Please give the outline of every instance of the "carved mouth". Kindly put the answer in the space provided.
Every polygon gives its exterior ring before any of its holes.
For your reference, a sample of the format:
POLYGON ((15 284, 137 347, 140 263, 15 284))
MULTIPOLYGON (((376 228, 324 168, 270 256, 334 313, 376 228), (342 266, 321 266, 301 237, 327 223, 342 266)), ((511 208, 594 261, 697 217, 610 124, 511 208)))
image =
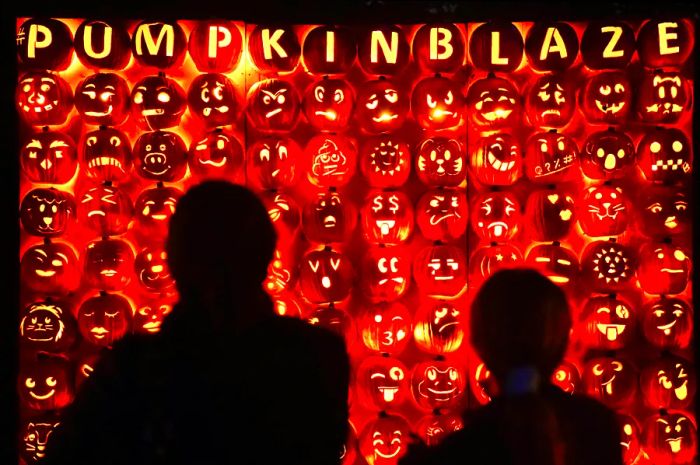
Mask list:
POLYGON ((53 277, 56 273, 56 271, 54 270, 42 270, 38 269, 34 272, 39 276, 44 278, 53 277))
POLYGON ((117 273, 117 271, 112 269, 104 269, 100 271, 100 274, 107 277, 112 277, 116 275, 117 273))
MULTIPOLYGON (((42 105, 42 102, 46 100, 45 97, 42 96, 37 103, 43 106, 37 106, 31 107, 28 105, 23 105, 22 109, 26 112, 31 112, 32 107, 35 113, 49 112, 58 106, 58 100, 55 100, 51 103, 45 104, 47 105, 42 105)), ((33 105, 35 103, 30 101, 33 105)))
POLYGON ((665 227, 669 228, 670 229, 675 229, 678 225, 678 223, 675 216, 672 216, 665 219, 664 223, 665 227))
POLYGON ((378 116, 372 117, 372 120, 378 123, 389 121, 397 118, 399 114, 383 113, 382 114, 378 116))
POLYGON ((324 227, 327 228, 332 228, 336 226, 337 222, 336 218, 332 215, 327 215, 329 216, 324 217, 323 222, 324 227))
POLYGON ((445 214, 438 216, 440 215, 432 215, 430 218, 430 224, 434 226, 440 223, 450 217, 455 217, 459 218, 460 216, 456 213, 445 213, 445 214))
POLYGON ((454 276, 446 275, 448 276, 434 276, 433 280, 434 279, 436 281, 443 281, 450 280, 454 279, 454 276))
POLYGON ((403 277, 394 277, 392 278, 384 278, 378 281, 378 285, 381 286, 385 284, 390 281, 394 281, 398 284, 403 284, 405 280, 404 279, 403 277))
POLYGON ((682 438, 669 438, 665 440, 667 441, 671 449, 672 453, 676 453, 680 452, 681 448, 681 444, 682 438))
POLYGON ((47 394, 43 395, 38 395, 31 391, 29 392, 32 397, 38 400, 45 400, 51 397, 55 394, 55 389, 51 389, 47 394))
POLYGON ((427 116, 429 116, 429 120, 440 119, 444 119, 445 116, 449 116, 454 117, 455 113, 449 110, 435 109, 427 116))
POLYGON ((142 111, 142 115, 146 117, 163 115, 165 113, 164 109, 158 108, 154 108, 156 109, 143 109, 142 111))
POLYGON ((210 159, 208 160, 199 159, 199 163, 203 165, 209 165, 214 167, 219 168, 225 165, 227 160, 226 158, 222 158, 220 161, 216 162, 210 159))
POLYGON ((441 400, 448 400, 455 391, 456 391, 457 387, 453 386, 452 388, 445 390, 439 390, 431 388, 427 388, 428 391, 434 395, 435 395, 436 399, 441 400))
POLYGON ((616 375, 613 375, 610 379, 605 382, 602 382, 601 385, 605 387, 605 391, 608 395, 612 395, 613 393, 613 387, 612 383, 616 377, 616 375))
POLYGON ((151 217, 156 220, 161 221, 165 220, 168 218, 167 214, 155 214, 151 215, 151 217))
POLYGON ((608 324, 598 323, 596 326, 599 332, 605 335, 608 340, 612 342, 616 340, 626 329, 626 325, 618 324, 608 324))
POLYGON ((550 115, 561 116, 561 114, 560 110, 556 109, 547 109, 542 112, 541 116, 546 116, 550 115))
POLYGON ((401 449, 401 446, 399 446, 394 453, 389 454, 385 454, 380 451, 376 449, 375 450, 375 454, 381 457, 386 459, 390 459, 396 457, 401 449))
POLYGON ((489 112, 482 113, 483 118, 490 122, 502 119, 506 119, 511 114, 513 110, 509 109, 500 109, 489 112))
POLYGON ((143 325, 142 324, 142 328, 151 333, 155 333, 159 331, 160 330, 161 322, 159 321, 150 321, 152 322, 148 322, 143 325))
POLYGON ((682 269, 663 268, 662 268, 661 268, 660 272, 667 272, 665 273, 675 274, 684 273, 684 270, 682 269))
POLYGON ((102 112, 100 111, 86 111, 85 114, 86 116, 97 117, 109 116, 112 112, 114 107, 110 104, 107 110, 102 112))
POLYGON ((229 111, 229 107, 225 105, 221 105, 223 106, 215 107, 205 107, 202 112, 204 117, 209 117, 213 110, 215 110, 221 113, 225 113, 229 111))
POLYGON ((381 234, 385 235, 389 234, 391 229, 395 226, 396 222, 395 220, 376 220, 375 223, 380 230, 381 234))
POLYGON ((604 163, 604 168, 608 170, 612 170, 616 167, 617 161, 617 157, 613 154, 607 154, 604 163))
POLYGON ((625 106, 625 102, 613 103, 604 103, 598 100, 595 100, 596 107, 602 112, 608 114, 616 114, 625 106))
POLYGON ((379 386, 378 389, 382 394, 385 402, 390 402, 394 401, 395 397, 396 392, 397 393, 399 389, 396 387, 379 386))
POLYGON ((665 325, 657 326, 657 329, 661 330, 664 334, 668 336, 671 332, 671 328, 676 324, 677 320, 675 320, 665 325))
POLYGON ((337 118, 337 113, 334 111, 326 111, 319 110, 315 111, 315 115, 318 115, 323 116, 332 121, 335 121, 337 118))
POLYGON ((106 166, 116 166, 119 170, 124 171, 121 162, 117 159, 113 157, 109 156, 99 156, 101 157, 96 157, 92 159, 88 163, 88 168, 92 168, 106 166))
POLYGON ((674 389, 674 393, 679 400, 684 400, 687 398, 688 392, 687 386, 688 382, 688 380, 684 381, 682 385, 677 388, 674 389))
POLYGON ((494 237, 499 238, 505 235, 509 231, 508 225, 504 222, 493 222, 488 225, 487 228, 490 232, 491 231, 494 237))
POLYGON ((281 112, 282 112, 282 108, 277 108, 266 113, 265 116, 268 119, 277 114, 281 112))
POLYGON ((99 216, 106 216, 106 213, 100 210, 90 210, 92 211, 88 212, 88 218, 89 218, 96 215, 99 216))
POLYGON ((445 330, 450 326, 456 325, 459 323, 457 322, 452 322, 444 324, 438 329, 439 334, 440 333, 445 330))
POLYGON ((321 280, 322 287, 326 288, 324 289, 329 289, 331 286, 331 282, 330 277, 326 276, 323 276, 321 280))
POLYGON ((502 171, 504 172, 512 169, 516 161, 513 160, 509 162, 502 161, 497 158, 492 152, 488 152, 487 160, 491 166, 493 168, 498 171, 502 171))

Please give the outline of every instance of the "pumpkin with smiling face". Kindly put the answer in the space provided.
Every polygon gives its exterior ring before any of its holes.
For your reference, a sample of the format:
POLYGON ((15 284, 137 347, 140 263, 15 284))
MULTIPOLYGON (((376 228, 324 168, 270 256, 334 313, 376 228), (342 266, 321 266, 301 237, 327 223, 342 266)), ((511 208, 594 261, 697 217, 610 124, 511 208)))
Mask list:
POLYGON ((677 188, 662 186, 650 186, 641 192, 637 204, 636 212, 640 231, 646 236, 659 238, 674 235, 680 235, 686 233, 690 228, 691 217, 688 197, 684 191, 677 188))
POLYGON ((101 293, 89 298, 82 303, 78 310, 77 316, 78 326, 81 334, 86 341, 92 344, 104 347, 110 347, 129 332, 133 316, 133 310, 129 301, 121 295, 101 293))
POLYGON ((589 298, 584 305, 581 314, 581 320, 584 326, 584 336, 587 343, 596 348, 605 349, 619 349, 627 345, 634 338, 635 324, 635 317, 633 308, 628 302, 613 294, 612 294, 607 296, 597 296, 589 298))
POLYGON ((426 295, 435 298, 442 298, 447 300, 459 297, 467 287, 467 261, 463 251, 459 247, 450 245, 432 245, 424 248, 415 256, 413 274, 419 290, 426 295))
POLYGON ((147 246, 138 253, 134 261, 134 271, 140 284, 146 291, 156 293, 169 293, 174 289, 175 283, 173 278, 170 273, 167 262, 167 254, 163 248, 158 246, 147 246))
POLYGON ((594 179, 607 179, 625 177, 635 165, 636 153, 635 148, 629 136, 622 132, 609 129, 605 131, 595 132, 589 136, 584 144, 580 159, 583 173, 588 177, 594 179))
POLYGON ((519 120, 521 108, 520 97, 516 88, 510 81, 495 77, 486 77, 473 83, 467 92, 466 103, 473 124, 480 128, 487 129, 496 129, 514 125, 519 120))
POLYGON ((81 160, 84 164, 83 172, 90 178, 102 182, 118 182, 124 180, 129 176, 132 166, 132 153, 131 144, 127 136, 122 132, 113 128, 105 127, 87 133, 84 137, 81 149, 81 160))
POLYGON ((368 465, 397 465, 401 457, 406 454, 409 444, 412 443, 410 426, 404 417, 392 414, 388 414, 379 416, 365 425, 359 436, 359 449, 368 465))
POLYGON ((363 404, 382 410, 398 406, 406 400, 409 394, 408 379, 409 373, 407 367, 399 360, 391 357, 369 356, 364 359, 357 370, 356 380, 359 396, 363 404))
POLYGON ((411 375, 411 385, 413 397, 419 407, 428 410, 443 408, 454 408, 459 404, 466 385, 465 375, 462 369, 448 361, 435 360, 427 362, 422 362, 415 365, 411 375))
POLYGON ((631 247, 612 241, 593 241, 583 250, 581 259, 582 271, 582 276, 587 282, 591 290, 598 292, 614 292, 632 286, 636 264, 636 258, 631 247))
POLYGON ((521 205, 516 196, 510 192, 502 192, 497 191, 483 193, 473 202, 471 214, 471 223, 472 227, 479 237, 486 241, 493 242, 502 242, 511 240, 517 235, 522 225, 521 205))
POLYGON ((38 188, 27 193, 22 200, 20 207, 20 218, 24 231, 32 235, 47 237, 54 237, 64 234, 75 220, 76 208, 73 196, 69 193, 52 188, 48 189, 38 188))
POLYGON ((222 178, 241 182, 244 176, 243 170, 244 154, 241 144, 234 135, 220 130, 216 130, 212 132, 205 132, 193 140, 189 152, 190 156, 188 161, 190 169, 195 176, 205 179, 222 178))
POLYGON ((559 128, 567 125, 571 119, 576 107, 575 90, 571 81, 558 74, 547 74, 536 80, 528 90, 526 107, 529 120, 535 126, 550 128, 559 128))
POLYGON ((168 223, 175 210, 176 202, 183 193, 179 189, 172 187, 156 187, 147 189, 140 193, 135 202, 135 217, 139 231, 146 237, 153 239, 163 238, 167 235, 168 223))
POLYGON ((424 78, 414 87, 411 102, 411 110, 416 121, 425 129, 438 130, 452 128, 458 126, 464 117, 464 103, 460 87, 455 81, 439 76, 424 78))
POLYGON ((18 380, 18 389, 24 405, 34 410, 54 410, 62 408, 68 405, 73 401, 74 393, 74 388, 70 374, 70 364, 62 358, 56 357, 42 357, 23 363, 18 380))
POLYGON ((280 138, 272 137, 258 140, 248 148, 247 157, 247 166, 248 180, 256 187, 260 189, 278 189, 292 186, 296 182, 297 166, 301 158, 301 150, 298 144, 291 138, 280 138))
POLYGON ((579 223, 584 234, 595 237, 620 235, 625 232, 631 215, 630 202, 621 187, 604 184, 599 186, 594 186, 587 188, 579 202, 578 215, 579 223))
POLYGON ((126 232, 131 221, 133 213, 133 206, 129 195, 120 188, 103 184, 88 188, 81 196, 78 210, 78 214, 81 224, 102 235, 119 235, 126 232))
POLYGON ((661 297, 646 304, 641 310, 641 322, 642 332, 646 340, 656 347, 662 349, 684 349, 689 345, 693 332, 693 311, 690 305, 681 299, 661 297))
POLYGON ((364 84, 358 93, 356 115, 361 129, 365 132, 371 134, 378 134, 392 132, 400 128, 404 123, 409 107, 409 99, 403 88, 393 81, 386 79, 378 79, 364 84))
POLYGON ((409 147, 404 140, 395 135, 381 135, 367 138, 361 148, 359 155, 361 172, 371 187, 386 188, 399 187, 408 180, 411 169, 411 155, 409 147))
POLYGON ((568 135, 550 131, 536 134, 530 137, 526 145, 525 166, 525 172, 528 178, 536 183, 548 184, 566 181, 577 173, 575 168, 579 152, 575 141, 568 135))
POLYGON ((282 132, 292 130, 297 122, 300 109, 300 100, 296 91, 290 82, 278 79, 269 79, 256 82, 249 90, 247 98, 247 116, 254 128, 262 132, 282 132))
POLYGON ((33 292, 54 296, 62 296, 74 291, 78 288, 80 280, 78 260, 74 251, 68 244, 57 242, 49 242, 35 245, 26 250, 22 256, 20 264, 20 276, 22 285, 33 292))
POLYGON ((694 398, 696 387, 696 374, 693 366, 688 360, 674 356, 667 356, 650 364, 643 369, 640 376, 640 383, 645 403, 650 407, 655 409, 684 408, 688 406, 694 398))
POLYGON ((70 85, 58 75, 45 71, 25 74, 20 78, 15 95, 15 103, 21 117, 29 124, 36 126, 59 125, 65 122, 73 104, 73 95, 70 85))
POLYGON ((418 148, 418 155, 416 161, 416 171, 420 180, 425 184, 429 186, 455 187, 461 184, 464 180, 466 176, 466 163, 463 152, 462 145, 456 139, 444 137, 432 137, 421 142, 418 148))
POLYGON ((134 119, 142 129, 155 130, 178 126, 186 105, 185 90, 174 80, 161 75, 144 77, 133 86, 131 97, 131 112, 134 119))
POLYGON ((462 311, 450 303, 431 301, 420 308, 416 313, 414 321, 414 338, 417 345, 423 351, 434 354, 444 354, 454 352, 460 348, 465 336, 465 329, 463 325, 462 311))
POLYGON ((20 315, 19 331, 20 335, 20 344, 33 350, 52 352, 59 352, 71 347, 75 340, 75 323, 66 303, 49 300, 35 302, 25 307, 20 315))
POLYGON ((69 136, 59 132, 43 131, 31 135, 22 143, 20 151, 20 163, 23 172, 32 183, 64 184, 70 181, 75 174, 78 163, 75 142, 69 136))
POLYGON ((344 129, 347 125, 352 115, 355 97, 353 89, 347 81, 340 79, 329 79, 325 78, 310 85, 305 92, 303 102, 304 111, 307 121, 316 129, 322 131, 336 131, 344 129))
POLYGON ((654 464, 663 465, 672 465, 691 464, 696 457, 697 451, 697 429, 694 419, 688 414, 682 411, 672 410, 665 412, 660 412, 649 417, 644 424, 644 449, 654 464))
POLYGON ((670 294, 680 294, 686 287, 690 279, 691 262, 690 255, 680 247, 669 243, 645 243, 640 251, 639 265, 637 269, 637 276, 641 287, 646 293, 659 295, 670 294))
POLYGON ((641 81, 637 91, 637 113, 642 121, 657 124, 672 124, 678 121, 689 107, 690 101, 690 86, 687 80, 678 72, 666 72, 658 71, 653 73, 647 73, 641 81))
POLYGON ((624 72, 610 71, 597 74, 589 79, 580 94, 580 106, 586 118, 590 123, 607 124, 622 124, 627 120, 631 112, 632 96, 631 82, 624 72))
POLYGON ((473 172, 478 181, 487 185, 505 186, 514 184, 523 174, 523 153, 522 144, 512 135, 505 133, 499 133, 483 137, 477 142, 476 149, 472 151, 470 163, 473 172))
POLYGON ((634 398, 637 391, 637 372, 628 360, 618 357, 599 357, 588 360, 583 371, 583 387, 586 394, 593 397, 611 408, 617 408, 627 406, 634 398))
POLYGON ((80 82, 76 88, 75 95, 75 105, 83 121, 88 124, 112 126, 117 126, 123 123, 129 114, 130 99, 128 86, 125 80, 117 74, 111 73, 98 73, 89 76, 80 82))
POLYGON ((416 207, 416 221, 420 230, 424 237, 430 240, 437 240, 444 241, 458 238, 466 232, 468 217, 468 208, 466 195, 463 191, 454 189, 434 189, 424 193, 419 200, 416 207))
POLYGON ((84 276, 86 283, 95 288, 110 291, 121 290, 127 286, 131 279, 134 259, 133 251, 127 242, 117 239, 102 239, 88 244, 84 255, 84 276))
POLYGON ((674 183, 688 179, 692 170, 692 147, 684 132, 676 128, 657 128, 646 133, 637 146, 638 164, 645 178, 650 181, 662 183, 674 183))
POLYGON ((134 146, 134 159, 137 172, 145 179, 163 182, 172 182, 181 180, 187 170, 187 149, 181 137, 175 133, 166 131, 145 132, 138 138, 134 146))
POLYGON ((225 76, 221 74, 211 73, 200 75, 193 79, 190 85, 187 96, 188 107, 193 115, 208 127, 216 127, 228 125, 235 122, 237 106, 234 84, 225 76))

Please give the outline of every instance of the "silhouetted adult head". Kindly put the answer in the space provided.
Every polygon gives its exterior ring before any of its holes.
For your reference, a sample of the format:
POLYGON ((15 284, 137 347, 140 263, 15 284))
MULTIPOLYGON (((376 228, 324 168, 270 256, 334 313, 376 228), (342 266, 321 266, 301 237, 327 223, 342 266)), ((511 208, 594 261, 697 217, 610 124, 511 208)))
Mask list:
POLYGON ((246 188, 223 181, 208 181, 192 187, 179 200, 169 226, 169 235, 166 246, 169 266, 182 299, 209 302, 243 301, 246 296, 260 291, 267 267, 273 255, 276 242, 276 233, 265 208, 255 194, 246 188))
POLYGON ((481 358, 491 371, 502 387, 512 371, 523 368, 535 368, 541 380, 546 381, 564 356, 571 326, 568 303, 564 292, 547 278, 536 271, 527 269, 500 270, 482 285, 472 304, 471 315, 471 333, 472 343, 481 358))

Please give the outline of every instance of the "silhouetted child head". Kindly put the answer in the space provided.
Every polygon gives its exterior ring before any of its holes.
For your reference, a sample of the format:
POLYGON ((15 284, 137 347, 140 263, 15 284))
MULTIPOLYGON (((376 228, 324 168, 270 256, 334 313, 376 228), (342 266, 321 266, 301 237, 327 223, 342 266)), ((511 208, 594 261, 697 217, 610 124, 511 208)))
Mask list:
POLYGON ((166 247, 170 270, 183 299, 204 296, 205 300, 212 296, 244 296, 259 290, 266 275, 266 269, 273 255, 276 242, 276 233, 265 208, 255 194, 246 188, 223 181, 208 181, 190 188, 179 200, 169 226, 169 235, 166 247))
POLYGON ((513 370, 526 369, 536 369, 542 381, 546 381, 564 356, 571 327, 568 303, 564 292, 547 278, 536 271, 527 269, 500 270, 482 285, 472 304, 471 315, 471 333, 472 343, 479 355, 502 387, 513 370))

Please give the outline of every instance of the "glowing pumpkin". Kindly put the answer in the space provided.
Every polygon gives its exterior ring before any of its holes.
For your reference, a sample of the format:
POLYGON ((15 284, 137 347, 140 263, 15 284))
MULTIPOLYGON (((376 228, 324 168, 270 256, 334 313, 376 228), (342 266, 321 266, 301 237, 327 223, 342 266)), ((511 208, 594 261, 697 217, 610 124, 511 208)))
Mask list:
POLYGON ((666 72, 658 71, 651 74, 646 74, 637 88, 637 113, 642 121, 657 124, 676 123, 689 107, 690 101, 690 87, 688 82, 679 72, 666 72))
POLYGON ((232 124, 236 120, 237 110, 236 91, 232 81, 224 75, 215 73, 200 74, 192 80, 186 97, 191 114, 210 128, 232 124))
POLYGON ((357 47, 355 35, 349 28, 341 26, 319 26, 312 29, 305 37, 302 49, 302 56, 304 65, 308 72, 319 75, 343 74, 350 69, 354 63, 357 53, 357 47))
POLYGON ((409 444, 412 443, 410 426, 404 417, 392 414, 381 414, 380 416, 368 422, 360 433, 359 438, 359 450, 368 465, 397 465, 401 457, 406 454, 409 444))
POLYGON ((474 231, 484 240, 490 242, 503 242, 513 239, 517 234, 521 227, 521 208, 520 203, 514 193, 494 191, 495 192, 485 192, 478 196, 473 203, 471 214, 471 224, 474 231))
POLYGON ((133 216, 133 206, 130 197, 122 190, 116 187, 103 184, 89 188, 81 194, 78 209, 78 215, 81 224, 102 235, 119 235, 126 232, 133 216))
POLYGON ((583 387, 586 394, 593 397, 611 408, 617 408, 629 405, 633 400, 637 391, 637 374, 630 362, 625 359, 617 357, 600 357, 589 360, 584 367, 583 376, 583 387))
POLYGON ((72 46, 73 38, 70 28, 62 21, 50 18, 32 18, 23 22, 18 29, 16 37, 17 54, 21 63, 26 66, 37 69, 49 69, 59 71, 64 70, 69 66, 72 56, 72 46))
POLYGON ((202 133, 199 137, 193 139, 189 151, 189 168, 195 176, 205 179, 220 178, 241 182, 244 177, 243 169, 244 157, 243 147, 234 135, 218 129, 214 131, 202 133))
POLYGON ((183 29, 177 21, 155 21, 145 20, 136 25, 132 40, 132 53, 136 61, 144 67, 155 67, 162 70, 180 67, 183 63, 187 48, 187 38, 183 29))
POLYGON ((667 356, 652 363, 643 369, 640 376, 640 383, 645 403, 650 407, 655 409, 682 408, 687 407, 693 400, 696 389, 696 374, 693 366, 689 361, 679 357, 667 356))
POLYGON ((473 124, 480 128, 487 129, 496 129, 514 125, 519 120, 521 109, 520 97, 516 88, 510 81, 501 78, 488 76, 475 82, 470 86, 466 98, 467 109, 473 124))
POLYGON ((73 95, 70 85, 58 75, 45 71, 28 73, 22 76, 18 83, 15 98, 16 106, 20 115, 28 124, 36 126, 59 125, 65 122, 73 104, 73 95))
POLYGON ((636 271, 640 286, 646 293, 659 295, 670 294, 679 294, 685 289, 689 281, 691 268, 691 262, 689 254, 680 247, 667 243, 646 243, 640 248, 639 265, 636 271))
POLYGON ((400 405, 406 400, 409 394, 408 379, 409 371, 400 360, 389 357, 370 356, 365 358, 357 369, 356 380, 359 397, 363 405, 371 406, 380 410, 386 410, 400 405))
POLYGON ((460 87, 455 81, 439 76, 425 78, 418 82, 412 91, 411 108, 415 120, 424 128, 434 130, 448 129, 458 126, 464 117, 464 102, 460 87))
POLYGON ((89 124, 98 125, 117 126, 123 123, 129 115, 130 96, 128 86, 125 80, 116 73, 98 73, 89 76, 80 82, 76 88, 75 95, 75 106, 81 116, 82 121, 89 124))
POLYGON ((65 233, 75 220, 76 212, 76 205, 73 197, 70 193, 51 188, 47 189, 39 188, 27 193, 22 200, 20 207, 20 219, 25 232, 32 235, 46 237, 56 237, 65 233))
POLYGON ((460 348, 465 336, 462 313, 458 308, 450 303, 432 301, 418 308, 414 320, 414 338, 417 346, 423 351, 434 354, 444 354, 454 352, 460 348))
POLYGON ((578 54, 579 44, 578 37, 573 27, 569 23, 553 21, 540 21, 534 23, 527 33, 525 40, 525 52, 530 66, 537 71, 561 71, 572 66, 578 54))
POLYGON ((465 180, 466 174, 466 163, 462 146, 458 140, 445 137, 432 137, 421 142, 418 147, 416 162, 416 172, 420 180, 425 184, 432 187, 455 187, 461 184, 465 180))
POLYGON ((529 266, 537 270, 556 284, 562 286, 567 286, 571 283, 575 282, 579 275, 579 263, 578 256, 570 249, 561 245, 557 242, 550 244, 544 244, 536 245, 528 251, 525 262, 529 266))
POLYGON ((357 100, 356 117, 362 130, 370 134, 377 134, 395 131, 403 125, 409 108, 409 98, 402 88, 392 81, 387 79, 380 79, 367 82, 360 88, 357 100))
POLYGON ((584 64, 590 69, 594 70, 609 69, 624 69, 629 63, 635 50, 635 39, 634 32, 628 24, 622 21, 609 19, 589 22, 584 31, 581 41, 581 53, 584 64))
POLYGON ((545 133, 538 133, 530 137, 525 147, 525 173, 530 180, 537 183, 549 184, 567 181, 577 173, 575 168, 579 153, 578 148, 574 140, 565 134, 550 131, 545 133))
POLYGON ((506 186, 514 184, 523 174, 523 152, 521 143, 512 135, 505 133, 499 133, 483 137, 477 142, 476 149, 472 151, 470 161, 471 169, 478 181, 486 185, 506 186))
POLYGON ((692 147, 684 132, 676 128, 657 128, 646 133, 637 146, 638 164, 645 178, 650 181, 664 183, 673 183, 685 180, 689 177, 692 169, 692 147))
POLYGON ((641 26, 637 36, 637 48, 641 63, 648 68, 679 67, 685 63, 694 47, 693 34, 685 20, 677 19, 650 19, 641 26))
POLYGON ((614 71, 608 71, 591 76, 580 93, 580 106, 586 118, 590 123, 613 124, 620 124, 625 123, 631 113, 632 97, 632 88, 630 80, 624 72, 614 71))
POLYGON ((135 143, 133 152, 136 171, 145 179, 163 182, 172 182, 181 180, 184 176, 187 169, 187 148, 181 137, 176 133, 165 131, 156 131, 141 134, 135 143))
POLYGON ((575 89, 571 81, 558 74, 548 74, 537 79, 530 87, 527 93, 527 114, 531 124, 541 127, 550 128, 558 128, 566 126, 571 120, 576 106, 575 89))
POLYGON ((74 395, 74 388, 70 373, 70 364, 61 357, 42 357, 23 364, 20 371, 18 381, 18 388, 23 404, 33 410, 53 410, 63 408, 72 402, 74 395))
POLYGON ((335 131, 344 129, 351 118, 355 99, 354 90, 347 81, 339 79, 331 79, 325 78, 310 85, 305 92, 303 99, 304 112, 307 120, 314 128, 323 131, 335 131))
POLYGON ((361 264, 360 287, 364 295, 370 302, 393 301, 405 295, 408 290, 411 279, 411 260, 397 248, 371 248, 364 253, 361 264))
POLYGON ((512 22, 493 20, 482 24, 472 31, 469 41, 469 57, 476 68, 494 72, 512 72, 519 68, 522 62, 524 49, 524 41, 520 31, 512 22))
POLYGON ((580 316, 584 326, 584 336, 587 343, 593 347, 603 349, 619 349, 626 346, 634 337, 635 327, 635 312, 630 304, 616 295, 612 294, 608 296, 598 296, 589 298, 584 305, 580 316))
POLYGON ((669 411, 667 412, 660 412, 649 417, 644 424, 644 448, 655 465, 677 465, 691 463, 697 454, 697 429, 694 418, 682 411, 669 411))
POLYGON ((131 38, 123 21, 87 19, 79 25, 75 35, 74 46, 76 54, 81 63, 87 67, 97 69, 110 69, 117 70, 124 69, 131 59, 131 38))
POLYGON ((341 186, 347 184, 356 172, 357 152, 352 141, 344 136, 338 135, 317 135, 310 139, 306 146, 304 151, 307 170, 307 177, 312 184, 322 187, 341 186))
POLYGON ((466 195, 463 191, 451 189, 434 189, 427 192, 420 198, 416 207, 416 221, 421 232, 426 239, 444 241, 458 238, 466 232, 468 217, 468 211, 466 195))
POLYGON ((174 289, 175 283, 173 278, 170 273, 167 262, 167 253, 161 247, 153 246, 147 246, 140 251, 136 256, 134 262, 134 271, 139 283, 145 291, 156 293, 166 293, 170 292, 174 289))
POLYGON ((365 28, 359 36, 358 45, 358 60, 361 67, 367 74, 378 75, 397 75, 408 65, 410 54, 410 47, 405 33, 398 25, 386 25, 365 28))
POLYGON ((415 365, 411 374, 411 388, 414 399, 419 407, 428 410, 443 408, 454 408, 459 405, 466 386, 466 381, 464 371, 452 362, 435 360, 427 362, 422 362, 415 365))
POLYGON ((362 145, 359 156, 360 160, 360 168, 363 175, 371 187, 386 188, 399 187, 408 180, 411 168, 409 147, 404 141, 393 135, 382 135, 369 138, 362 145))
POLYGON ((406 307, 398 302, 389 303, 385 302, 366 307, 360 313, 358 320, 358 328, 363 342, 366 348, 372 351, 390 354, 398 354, 404 351, 410 339, 412 324, 411 317, 406 307))
POLYGON ((256 82, 248 91, 247 102, 247 116, 253 127, 262 132, 280 132, 292 130, 296 124, 300 108, 300 100, 296 91, 289 81, 277 79, 269 79, 256 82))
POLYGON ((656 347, 662 349, 684 349, 689 345, 693 332, 693 311, 689 304, 682 299, 661 297, 646 304, 641 311, 641 324, 643 334, 646 340, 656 347))
POLYGON ((479 248, 473 253, 469 261, 470 269, 470 281, 478 284, 489 278, 492 274, 501 269, 516 268, 522 265, 524 261, 523 255, 519 248, 511 244, 494 244, 479 248))
POLYGON ((301 53, 301 47, 294 28, 287 26, 278 26, 258 25, 252 31, 247 39, 248 47, 248 52, 254 66, 259 70, 263 72, 281 72, 285 73, 293 71, 298 64, 301 53))
POLYGON ((45 295, 62 296, 74 291, 78 288, 80 281, 79 269, 77 256, 72 247, 65 243, 55 242, 46 242, 46 243, 34 245, 27 249, 22 256, 20 264, 20 282, 28 289, 45 295))
POLYGON ((22 346, 34 350, 52 352, 61 352, 72 346, 75 341, 76 332, 75 321, 67 305, 63 302, 57 302, 50 300, 34 302, 23 309, 20 315, 19 333, 22 346))
POLYGON ((536 241, 554 241, 566 237, 575 223, 574 200, 572 196, 563 189, 548 189, 530 192, 525 210, 527 230, 531 238, 536 241))
POLYGON ((627 288, 632 285, 636 266, 636 258, 631 248, 611 240, 609 241, 593 241, 583 250, 581 258, 582 272, 582 278, 585 279, 590 289, 599 292, 613 292, 627 288))
POLYGON ((460 247, 449 245, 436 245, 423 248, 416 255, 414 261, 413 275, 419 290, 428 297, 450 299, 459 297, 465 290, 467 285, 467 262, 464 253, 460 247))
POLYGON ((685 234, 690 228, 691 215, 689 209, 688 197, 684 191, 675 187, 655 186, 648 186, 641 192, 637 204, 636 212, 640 232, 649 237, 658 238, 685 234))
POLYGON ((331 191, 318 192, 313 200, 305 205, 302 215, 302 227, 305 235, 308 240, 315 243, 329 244, 347 241, 357 223, 357 211, 351 203, 337 192, 331 191))
POLYGON ((32 183, 64 184, 70 181, 75 174, 78 165, 75 142, 67 135, 59 132, 43 131, 32 134, 21 144, 20 155, 20 163, 23 172, 32 183))
POLYGON ((621 187, 617 187, 607 184, 590 187, 584 191, 577 212, 578 220, 582 230, 586 235, 594 237, 619 235, 625 232, 630 220, 631 210, 629 201, 621 187))
POLYGON ((247 167, 248 179, 254 187, 261 189, 278 189, 292 186, 296 180, 297 163, 301 160, 301 150, 297 143, 291 138, 263 138, 250 145, 247 154, 247 167))
POLYGON ((353 270, 349 259, 341 253, 328 249, 308 251, 300 260, 299 283, 300 291, 306 300, 316 304, 342 301, 350 294, 353 278, 353 270))
POLYGON ((174 80, 161 75, 146 77, 136 83, 132 90, 131 99, 131 110, 132 116, 142 129, 155 130, 178 126, 186 107, 185 90, 174 80))
POLYGON ((413 230, 414 210, 409 198, 403 192, 397 191, 386 192, 381 190, 369 193, 361 210, 361 225, 364 238, 369 242, 376 244, 396 245, 405 242, 410 236, 413 230))
POLYGON ((606 131, 595 132, 587 138, 580 158, 582 171, 588 177, 594 179, 606 179, 619 178, 627 176, 631 168, 635 165, 636 151, 631 139, 624 133, 615 131, 612 128, 606 131))
POLYGON ((126 179, 130 174, 132 167, 132 153, 131 144, 127 136, 122 132, 113 128, 103 127, 85 134, 81 148, 81 160, 84 164, 83 171, 88 177, 101 182, 118 182, 126 179))
POLYGON ((242 38, 241 33, 235 23, 227 20, 217 19, 199 20, 189 36, 188 47, 189 54, 200 72, 206 72, 219 73, 232 71, 239 62, 242 50, 242 38))
POLYGON ((88 243, 84 256, 84 278, 87 284, 97 289, 109 291, 122 290, 130 283, 133 271, 134 255, 129 243, 118 239, 102 239, 88 243))

